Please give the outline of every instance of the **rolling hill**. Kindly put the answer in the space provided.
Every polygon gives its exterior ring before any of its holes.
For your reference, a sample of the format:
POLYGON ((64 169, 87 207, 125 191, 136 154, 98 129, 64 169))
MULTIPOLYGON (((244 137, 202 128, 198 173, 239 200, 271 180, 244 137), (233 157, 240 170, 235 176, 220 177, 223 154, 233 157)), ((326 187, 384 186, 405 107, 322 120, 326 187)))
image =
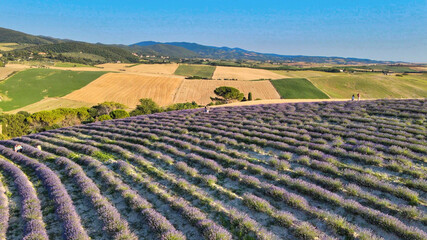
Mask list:
POLYGON ((204 58, 221 59, 251 60, 262 61, 270 60, 275 61, 286 61, 303 62, 324 63, 347 64, 372 64, 377 63, 386 64, 392 62, 384 61, 379 61, 367 59, 351 58, 335 57, 313 56, 291 55, 282 55, 276 54, 260 53, 239 48, 219 47, 201 45, 201 44, 185 42, 165 42, 165 43, 150 41, 145 41, 133 44, 130 46, 140 46, 145 48, 152 47, 152 48, 158 45, 168 45, 186 49, 194 53, 198 57, 204 58))
POLYGON ((174 58, 191 58, 198 57, 198 54, 192 51, 182 47, 166 44, 154 44, 152 45, 146 46, 132 45, 127 47, 127 49, 133 52, 144 55, 145 55, 168 56, 174 58))
POLYGON ((58 129, 0 142, 0 239, 72 239, 87 240, 128 239, 209 240, 256 239, 277 240, 281 239, 312 240, 326 239, 395 240, 402 239, 427 240, 425 224, 426 182, 425 158, 427 153, 425 138, 426 100, 381 100, 376 101, 280 104, 264 106, 229 107, 215 108, 208 115, 200 109, 166 112, 58 129), (22 151, 12 151, 15 145, 21 145, 22 151))
POLYGON ((48 37, 36 36, 9 29, 3 28, 0 27, 0 43, 8 43, 29 44, 36 44, 34 45, 46 44, 57 43, 61 41, 61 40, 53 38, 48 37))

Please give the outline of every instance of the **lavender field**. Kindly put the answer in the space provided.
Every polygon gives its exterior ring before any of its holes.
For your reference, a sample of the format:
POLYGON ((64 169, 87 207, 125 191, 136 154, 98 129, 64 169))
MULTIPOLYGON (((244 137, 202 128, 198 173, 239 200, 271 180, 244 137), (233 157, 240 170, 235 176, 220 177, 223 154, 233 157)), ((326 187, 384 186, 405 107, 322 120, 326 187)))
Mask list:
POLYGON ((154 114, 54 130, 0 142, 0 239, 204 239, 412 239, 427 239, 427 100, 378 100, 373 101, 283 104, 214 108, 208 114, 199 109, 154 114), (23 145, 23 153, 17 153, 11 149, 17 144, 23 145))

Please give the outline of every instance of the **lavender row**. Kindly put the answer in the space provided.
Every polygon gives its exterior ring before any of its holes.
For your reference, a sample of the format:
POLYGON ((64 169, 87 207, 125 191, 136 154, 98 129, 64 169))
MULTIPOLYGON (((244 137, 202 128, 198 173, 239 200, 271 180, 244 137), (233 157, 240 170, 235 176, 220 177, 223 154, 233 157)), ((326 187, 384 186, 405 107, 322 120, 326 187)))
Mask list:
POLYGON ((0 152, 3 156, 7 157, 12 161, 33 170, 46 188, 50 197, 54 203, 57 215, 62 222, 64 239, 90 239, 81 224, 80 219, 75 210, 72 200, 56 174, 45 165, 35 160, 31 159, 13 151, 10 149, 0 145, 0 152))
POLYGON ((6 195, 6 190, 3 184, 2 179, 0 176, 0 239, 6 239, 6 233, 8 228, 9 214, 9 206, 8 202, 9 200, 7 196, 6 195))
MULTIPOLYGON (((0 169, 1 169, 14 180, 20 199, 21 211, 21 216, 24 222, 24 226, 23 239, 48 239, 48 237, 42 217, 40 202, 38 198, 35 190, 25 174, 16 166, 10 162, 0 158, 0 169)), ((4 229, 4 233, 0 233, 0 237, 2 234, 4 240, 6 236, 8 211, 4 216, 0 215, 1 218, 5 218, 2 222, 2 226, 1 231, 4 229)), ((5 210, 7 211, 7 202, 1 204, 5 206, 5 210)), ((7 201, 7 198, 4 200, 7 201)))

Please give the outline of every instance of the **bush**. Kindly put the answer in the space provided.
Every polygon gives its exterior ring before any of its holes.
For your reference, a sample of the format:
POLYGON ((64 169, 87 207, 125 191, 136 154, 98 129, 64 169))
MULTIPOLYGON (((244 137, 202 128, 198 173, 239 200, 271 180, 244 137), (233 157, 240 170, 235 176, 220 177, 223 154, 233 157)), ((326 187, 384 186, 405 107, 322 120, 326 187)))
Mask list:
POLYGON ((182 103, 178 103, 171 105, 166 108, 166 111, 173 111, 178 110, 191 109, 198 108, 199 106, 194 100, 193 102, 189 103, 191 102, 182 103))
POLYGON ((131 112, 130 115, 131 116, 135 116, 139 115, 150 114, 160 112, 162 112, 162 110, 152 99, 146 98, 144 99, 140 99, 140 103, 141 104, 137 105, 136 109, 131 112))
POLYGON ((20 111, 16 114, 24 115, 22 116, 29 117, 31 114, 25 111, 20 111))
POLYGON ((112 119, 116 119, 125 118, 130 116, 129 113, 122 109, 116 109, 118 110, 114 110, 108 115, 110 115, 112 119))
POLYGON ((111 115, 104 114, 106 115, 102 115, 97 118, 98 121, 112 120, 113 119, 109 116, 111 115))

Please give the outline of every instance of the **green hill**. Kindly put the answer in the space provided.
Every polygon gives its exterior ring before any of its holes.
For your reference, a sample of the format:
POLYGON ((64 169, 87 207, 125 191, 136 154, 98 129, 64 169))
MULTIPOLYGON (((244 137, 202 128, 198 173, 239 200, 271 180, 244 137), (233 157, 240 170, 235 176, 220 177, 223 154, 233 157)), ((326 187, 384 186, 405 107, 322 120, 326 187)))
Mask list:
POLYGON ((62 61, 89 64, 108 62, 114 62, 118 61, 135 63, 139 61, 139 58, 135 56, 130 52, 124 49, 114 46, 99 44, 95 44, 80 42, 62 42, 64 43, 59 43, 34 46, 25 48, 6 53, 7 56, 11 55, 15 57, 29 56, 33 53, 43 52, 48 54, 44 57, 55 59, 62 61))
POLYGON ((9 29, 4 28, 0 28, 0 43, 8 43, 29 44, 33 44, 37 45, 44 44, 49 44, 54 43, 60 41, 53 38, 47 38, 35 36, 17 31, 16 31, 9 29))

